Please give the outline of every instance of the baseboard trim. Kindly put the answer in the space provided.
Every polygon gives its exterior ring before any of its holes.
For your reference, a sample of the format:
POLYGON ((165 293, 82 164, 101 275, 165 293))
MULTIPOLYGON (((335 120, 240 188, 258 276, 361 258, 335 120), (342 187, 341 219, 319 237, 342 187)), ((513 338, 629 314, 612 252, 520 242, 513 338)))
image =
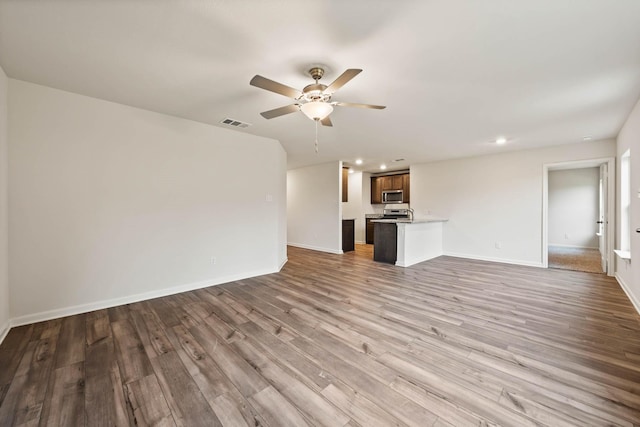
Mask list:
POLYGON ((617 281, 627 296, 638 313, 639 315, 640 313, 640 302, 631 291, 630 287, 626 284, 626 282, 616 273, 614 277, 617 281))
POLYGON ((284 266, 288 261, 288 257, 285 257, 284 259, 279 266, 278 270, 277 270, 278 272, 281 271, 284 266))
POLYGON ((307 249, 324 252, 335 254, 343 254, 343 251, 330 248, 318 247, 316 246, 297 243, 293 243, 289 242, 287 245, 300 248, 307 249))
POLYGON ((175 287, 168 288, 117 298, 73 306, 20 316, 10 320, 10 327, 19 326, 93 311, 162 297, 222 284, 253 277, 275 273, 279 271, 274 269, 266 269, 264 270, 258 270, 248 273, 236 274, 204 281, 196 282, 175 287))
POLYGON ((5 324, 0 327, 0 346, 8 334, 11 328, 11 320, 9 320, 5 322, 5 324))
POLYGON ((476 260, 493 262, 524 266, 540 268, 544 268, 543 264, 539 262, 533 262, 517 260, 489 257, 480 256, 467 254, 463 254, 452 252, 444 252, 443 255, 448 256, 476 260))
POLYGON ((412 259, 404 262, 404 263, 400 262, 396 262, 395 265, 401 267, 409 267, 419 263, 427 261, 438 257, 442 255, 443 254, 439 254, 437 255, 433 255, 412 259))

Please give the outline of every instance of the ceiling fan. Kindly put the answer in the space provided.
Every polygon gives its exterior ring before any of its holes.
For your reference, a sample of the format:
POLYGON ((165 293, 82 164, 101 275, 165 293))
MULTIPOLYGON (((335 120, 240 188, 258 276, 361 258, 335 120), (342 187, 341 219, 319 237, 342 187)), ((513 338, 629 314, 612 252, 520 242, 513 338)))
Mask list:
POLYGON ((289 105, 260 113, 265 119, 270 119, 299 111, 303 112, 307 117, 326 126, 333 126, 329 116, 333 110, 333 106, 355 107, 373 109, 384 109, 384 106, 365 104, 340 102, 332 101, 332 95, 340 88, 347 83, 362 71, 361 69, 347 69, 328 86, 318 83, 326 71, 320 67, 314 67, 309 70, 309 74, 316 82, 308 85, 301 91, 258 75, 254 76, 250 81, 250 85, 289 97, 295 100, 294 104, 289 105))

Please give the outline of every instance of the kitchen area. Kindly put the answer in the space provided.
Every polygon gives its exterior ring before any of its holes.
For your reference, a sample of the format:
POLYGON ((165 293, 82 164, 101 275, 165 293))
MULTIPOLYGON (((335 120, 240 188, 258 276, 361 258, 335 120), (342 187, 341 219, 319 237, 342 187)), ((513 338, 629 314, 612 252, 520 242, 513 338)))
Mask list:
MULTIPOLYGON (((446 219, 425 215, 417 215, 410 206, 410 174, 408 170, 391 172, 384 174, 370 174, 360 173, 355 176, 350 176, 348 168, 343 168, 343 219, 348 217, 349 225, 356 232, 354 237, 346 236, 347 241, 354 241, 361 244, 373 245, 373 260, 379 262, 405 267, 442 255, 442 241, 443 225, 446 219), (361 201, 360 206, 344 206, 350 202, 344 195, 354 194, 361 201), (350 193, 348 185, 355 186, 361 185, 361 189, 353 189, 350 193), (362 220, 364 227, 356 226, 362 220), (359 208, 360 212, 355 211, 359 208)), ((345 240, 345 231, 343 227, 343 243, 345 240)))

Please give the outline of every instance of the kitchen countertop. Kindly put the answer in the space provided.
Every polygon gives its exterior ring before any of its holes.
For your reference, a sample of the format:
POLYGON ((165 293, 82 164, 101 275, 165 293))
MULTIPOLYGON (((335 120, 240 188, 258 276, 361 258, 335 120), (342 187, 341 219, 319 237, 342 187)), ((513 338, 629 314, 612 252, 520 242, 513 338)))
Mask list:
POLYGON ((384 223, 407 224, 418 224, 422 223, 443 222, 447 222, 449 219, 438 218, 432 217, 434 218, 421 218, 413 220, 399 219, 387 219, 381 218, 377 219, 373 219, 372 222, 384 223))

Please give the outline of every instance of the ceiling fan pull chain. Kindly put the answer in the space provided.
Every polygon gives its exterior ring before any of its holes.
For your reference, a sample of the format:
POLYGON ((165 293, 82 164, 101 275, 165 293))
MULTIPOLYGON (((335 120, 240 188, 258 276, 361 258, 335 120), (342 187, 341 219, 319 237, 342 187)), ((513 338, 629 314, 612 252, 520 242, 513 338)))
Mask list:
POLYGON ((318 154, 318 125, 319 119, 315 119, 315 153, 318 154))

